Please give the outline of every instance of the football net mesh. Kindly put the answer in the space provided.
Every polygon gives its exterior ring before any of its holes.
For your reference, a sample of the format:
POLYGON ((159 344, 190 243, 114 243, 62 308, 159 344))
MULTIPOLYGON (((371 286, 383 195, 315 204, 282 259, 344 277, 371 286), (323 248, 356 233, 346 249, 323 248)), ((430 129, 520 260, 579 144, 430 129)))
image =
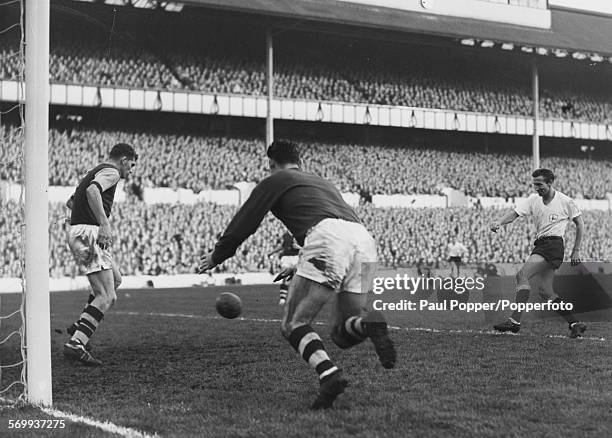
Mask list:
POLYGON ((25 308, 25 206, 24 189, 25 167, 24 158, 25 146, 24 125, 25 65, 24 0, 0 1, 0 17, 6 17, 0 23, 0 66, 4 66, 0 80, 0 260, 0 402, 6 403, 25 399, 26 389, 25 308), (4 293, 14 291, 20 289, 21 293, 4 293))

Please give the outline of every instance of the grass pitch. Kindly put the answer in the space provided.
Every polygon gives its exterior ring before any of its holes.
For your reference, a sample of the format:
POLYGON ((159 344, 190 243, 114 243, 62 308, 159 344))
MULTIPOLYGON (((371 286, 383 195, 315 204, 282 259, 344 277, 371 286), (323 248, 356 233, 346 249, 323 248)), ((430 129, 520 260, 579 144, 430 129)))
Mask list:
MULTIPOLYGON (((612 437, 612 370, 610 363, 612 340, 612 323, 590 323, 586 339, 568 340, 566 324, 560 319, 525 324, 520 335, 493 335, 483 316, 458 312, 386 312, 398 350, 398 364, 394 370, 383 370, 368 340, 351 350, 339 350, 329 339, 328 308, 314 327, 321 334, 331 358, 344 370, 351 384, 330 411, 312 412, 308 410, 318 388, 315 374, 280 335, 279 326, 281 310, 277 305, 277 286, 230 286, 226 287, 159 290, 119 291, 116 306, 107 316, 93 339, 94 356, 104 361, 103 368, 87 368, 64 359, 60 350, 66 339, 65 330, 83 308, 86 292, 52 293, 52 329, 62 330, 65 334, 52 333, 54 407, 59 410, 165 437, 322 437, 353 436, 361 437, 588 436, 612 437), (222 291, 234 292, 243 299, 243 312, 240 319, 226 320, 215 314, 215 297, 222 291)), ((0 436, 116 436, 92 427, 68 422, 65 430, 8 430, 8 419, 50 419, 33 408, 0 408, 0 436)), ((19 360, 18 344, 10 342, 0 348, 2 364, 19 360)), ((16 306, 18 295, 0 296, 3 315, 16 306)), ((6 335, 18 322, 10 319, 0 325, 0 338, 6 335)), ((16 377, 16 371, 8 369, 2 375, 2 387, 16 377)))

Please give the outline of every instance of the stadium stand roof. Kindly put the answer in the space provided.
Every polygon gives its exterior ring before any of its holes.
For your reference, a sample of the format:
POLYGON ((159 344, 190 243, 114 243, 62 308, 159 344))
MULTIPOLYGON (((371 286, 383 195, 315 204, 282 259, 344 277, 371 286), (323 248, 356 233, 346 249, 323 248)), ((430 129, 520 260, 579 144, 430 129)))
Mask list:
POLYGON ((499 43, 508 42, 538 47, 566 49, 571 51, 594 52, 604 55, 612 56, 612 18, 604 16, 552 8, 552 28, 547 30, 447 16, 443 16, 356 4, 332 0, 188 0, 189 4, 255 14, 319 22, 328 22, 384 30, 458 38, 472 38, 491 40, 499 43))

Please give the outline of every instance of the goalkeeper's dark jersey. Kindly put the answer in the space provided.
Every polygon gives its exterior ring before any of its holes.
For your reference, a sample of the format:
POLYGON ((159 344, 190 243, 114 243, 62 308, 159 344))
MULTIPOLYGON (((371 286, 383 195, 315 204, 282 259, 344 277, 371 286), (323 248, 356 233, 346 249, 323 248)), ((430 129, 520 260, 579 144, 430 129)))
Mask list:
POLYGON ((96 186, 101 193, 104 211, 109 218, 113 203, 116 187, 120 179, 119 169, 110 163, 102 163, 87 172, 78 185, 73 196, 73 201, 70 225, 84 224, 95 225, 100 225, 89 205, 86 192, 88 187, 92 184, 96 186))
POLYGON ((213 255, 213 260, 217 265, 233 255, 239 245, 256 231, 264 217, 270 211, 280 220, 296 239, 299 245, 303 245, 306 234, 310 229, 324 219, 331 218, 341 219, 351 222, 361 223, 354 210, 343 199, 340 192, 336 189, 334 185, 319 176, 296 169, 287 169, 278 171, 261 181, 254 189, 250 196, 234 217, 217 243, 213 255))

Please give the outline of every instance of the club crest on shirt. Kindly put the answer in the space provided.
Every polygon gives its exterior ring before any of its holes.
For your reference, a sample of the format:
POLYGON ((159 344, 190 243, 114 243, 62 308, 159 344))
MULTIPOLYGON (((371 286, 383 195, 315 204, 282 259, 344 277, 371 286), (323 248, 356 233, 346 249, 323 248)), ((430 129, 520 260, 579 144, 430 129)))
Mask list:
POLYGON ((549 216, 549 222, 554 222, 558 220, 558 214, 554 213, 551 213, 549 216))

